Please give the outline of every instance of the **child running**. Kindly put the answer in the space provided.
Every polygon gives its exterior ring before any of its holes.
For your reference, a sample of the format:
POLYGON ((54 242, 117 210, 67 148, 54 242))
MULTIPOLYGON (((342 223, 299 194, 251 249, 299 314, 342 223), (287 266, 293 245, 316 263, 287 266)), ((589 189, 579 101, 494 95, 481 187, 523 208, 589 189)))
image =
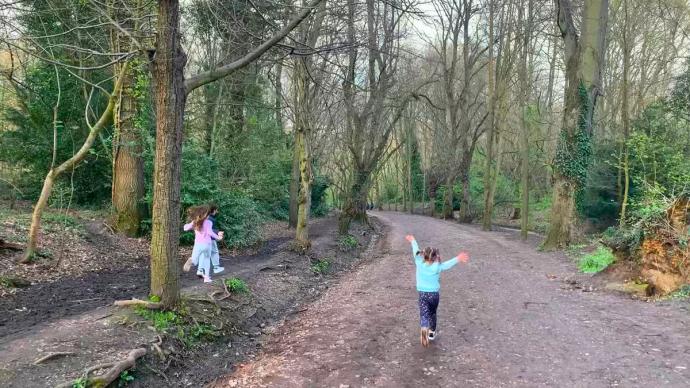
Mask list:
POLYGON ((436 337, 436 331, 437 319, 436 315, 440 297, 440 273, 449 269, 456 265, 459 261, 466 263, 469 258, 467 253, 462 252, 455 257, 442 263, 439 252, 437 248, 426 247, 422 253, 419 248, 414 236, 408 235, 404 238, 411 243, 412 251, 416 267, 416 285, 419 295, 420 321, 421 330, 420 337, 422 346, 427 347, 430 341, 434 341, 436 337))
POLYGON ((198 206, 188 210, 189 219, 192 221, 184 226, 184 230, 187 231, 194 229, 195 235, 195 241, 192 254, 192 262, 184 264, 184 270, 188 271, 191 264, 198 265, 197 275, 203 278, 204 282, 208 283, 212 282, 210 274, 211 256, 211 247, 212 239, 222 240, 223 236, 223 232, 215 233, 212 229, 212 223, 208 220, 209 210, 208 206, 198 206))
MULTIPOLYGON (((213 273, 217 274, 224 271, 224 267, 220 267, 220 258, 219 253, 218 244, 216 239, 212 239, 211 248, 211 264, 213 268, 213 273)), ((212 203, 209 207, 209 214, 207 219, 212 223, 212 231, 216 234, 220 234, 216 226, 217 225, 215 219, 218 213, 218 206, 212 203)))
MULTIPOLYGON (((211 245, 211 253, 210 251, 212 269, 214 274, 220 273, 224 271, 224 267, 220 267, 220 261, 218 245, 216 238, 212 238, 211 245)), ((216 224, 215 218, 218 213, 218 207, 214 204, 210 204, 208 207, 208 216, 207 218, 212 224, 211 230, 216 234, 219 234, 216 224)), ((186 272, 188 272, 193 264, 196 265, 192 254, 184 264, 183 269, 186 272)))

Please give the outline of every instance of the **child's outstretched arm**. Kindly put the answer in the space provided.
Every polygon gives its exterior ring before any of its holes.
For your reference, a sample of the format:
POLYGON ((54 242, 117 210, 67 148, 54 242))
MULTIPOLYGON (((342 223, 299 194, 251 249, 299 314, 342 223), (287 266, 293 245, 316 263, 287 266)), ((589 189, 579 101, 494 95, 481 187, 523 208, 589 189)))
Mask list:
POLYGON ((440 264, 440 269, 441 271, 445 271, 453 267, 460 262, 466 263, 467 262, 469 258, 467 254, 468 253, 462 252, 455 257, 449 260, 445 261, 440 264))
POLYGON ((195 223, 191 222, 189 223, 184 225, 183 228, 184 231, 188 231, 192 229, 194 224, 195 223))
POLYGON ((420 250, 415 238, 413 235, 408 235, 405 237, 407 241, 411 243, 412 255, 415 260, 421 260, 421 255, 419 255, 420 250))

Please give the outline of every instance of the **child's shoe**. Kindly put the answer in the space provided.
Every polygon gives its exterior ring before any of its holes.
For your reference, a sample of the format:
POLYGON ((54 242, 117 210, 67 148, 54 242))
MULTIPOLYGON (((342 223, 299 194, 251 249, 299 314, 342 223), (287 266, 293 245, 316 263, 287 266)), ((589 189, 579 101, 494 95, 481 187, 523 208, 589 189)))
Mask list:
POLYGON ((204 283, 212 283, 212 280, 210 276, 204 276, 203 279, 204 283))
POLYGON ((192 262, 192 258, 191 255, 185 263, 184 263, 183 267, 183 271, 185 272, 189 272, 190 268, 191 270, 192 262))
POLYGON ((429 330, 428 337, 429 341, 433 341, 435 340, 437 335, 436 332, 436 331, 429 330))
POLYGON ((425 327, 422 327, 420 337, 421 343, 423 347, 427 347, 429 343, 429 329, 425 327))
POLYGON ((205 278, 206 276, 206 274, 205 274, 203 269, 201 268, 200 267, 197 271, 196 275, 201 278, 205 278))
POLYGON ((218 266, 213 269, 214 274, 216 274, 220 273, 224 271, 224 267, 218 266))

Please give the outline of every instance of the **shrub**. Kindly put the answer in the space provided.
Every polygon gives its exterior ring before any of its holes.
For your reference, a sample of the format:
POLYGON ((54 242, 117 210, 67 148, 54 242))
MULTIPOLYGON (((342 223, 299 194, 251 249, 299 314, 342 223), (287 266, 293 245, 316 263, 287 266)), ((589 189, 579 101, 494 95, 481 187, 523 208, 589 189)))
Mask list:
POLYGON ((318 259, 318 260, 310 266, 311 270, 316 274, 323 274, 327 272, 330 267, 330 263, 328 259, 318 259))
POLYGON ((239 293, 244 294, 249 293, 249 288, 243 280, 239 278, 233 277, 234 278, 229 278, 224 281, 228 289, 232 293, 239 293))
POLYGON ((353 236, 348 234, 348 235, 341 236, 338 240, 338 246, 341 250, 346 251, 354 248, 358 246, 358 242, 356 238, 353 236))
POLYGON ((611 250, 605 247, 599 246, 595 252, 588 254, 581 258, 578 264, 580 271, 587 273, 598 273, 606 268, 615 261, 615 257, 611 251, 611 250))

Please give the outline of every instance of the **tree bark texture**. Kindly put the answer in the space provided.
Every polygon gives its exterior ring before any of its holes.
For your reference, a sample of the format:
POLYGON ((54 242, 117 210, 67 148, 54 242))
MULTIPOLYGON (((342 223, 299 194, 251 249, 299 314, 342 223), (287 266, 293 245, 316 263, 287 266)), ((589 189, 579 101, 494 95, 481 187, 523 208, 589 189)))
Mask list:
POLYGON ((600 86, 605 50, 605 36, 608 18, 608 0, 585 0, 582 22, 581 36, 577 37, 577 31, 574 25, 572 13, 572 3, 568 0, 558 0, 558 24, 564 41, 566 69, 565 103, 561 133, 558 143, 555 168, 553 201, 549 228, 543 246, 547 249, 563 248, 570 244, 574 236, 574 225, 576 221, 575 200, 577 190, 583 186, 585 182, 589 155, 591 151, 589 140, 591 134, 597 97, 601 94, 600 86))
POLYGON ((156 54, 153 61, 153 79, 155 91, 156 119, 156 155, 154 169, 153 218, 151 244, 151 294, 160 297, 163 308, 171 308, 177 305, 179 298, 179 265, 178 254, 180 219, 180 189, 182 134, 186 98, 183 73, 187 58, 181 46, 179 26, 180 13, 178 0, 160 0, 158 10, 158 38, 156 44, 156 54))

